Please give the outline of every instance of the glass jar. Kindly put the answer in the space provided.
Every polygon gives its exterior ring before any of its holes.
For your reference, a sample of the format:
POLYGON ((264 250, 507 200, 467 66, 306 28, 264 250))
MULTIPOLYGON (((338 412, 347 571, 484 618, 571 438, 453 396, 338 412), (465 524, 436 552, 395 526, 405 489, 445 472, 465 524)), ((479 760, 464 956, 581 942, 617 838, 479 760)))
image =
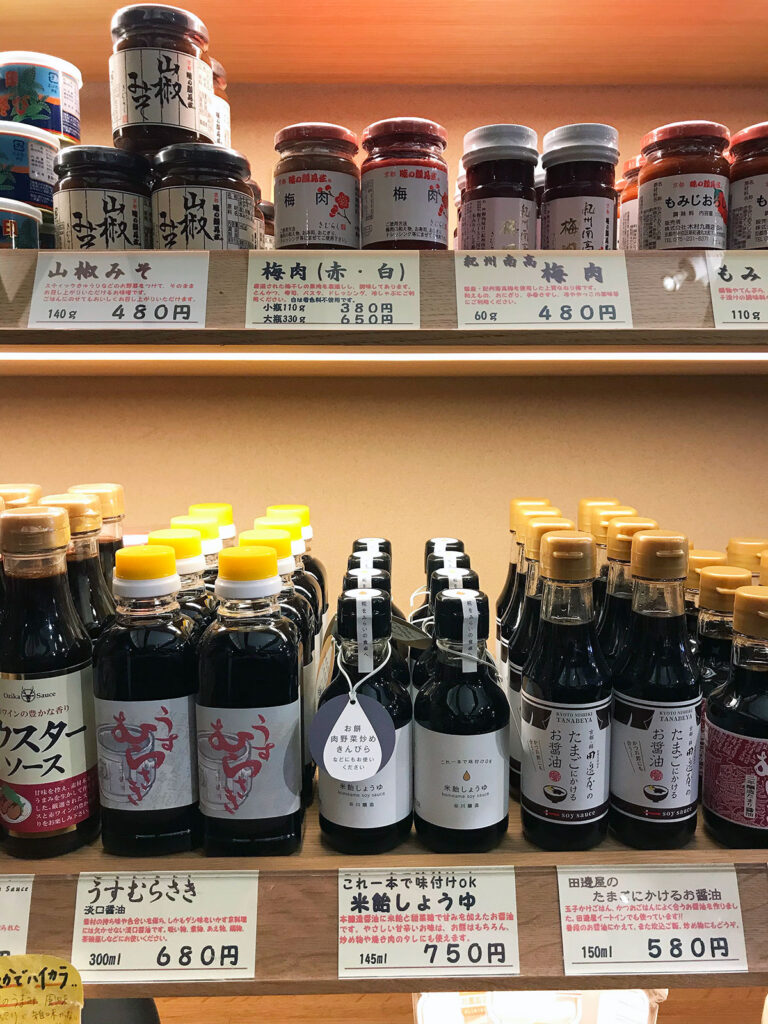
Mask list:
POLYGON ((262 196, 261 188, 255 180, 249 179, 247 183, 251 190, 254 201, 254 236, 256 249, 264 249, 265 223, 264 215, 260 207, 262 196))
POLYGON ((623 171, 625 186, 621 193, 620 204, 620 248, 625 251, 637 250, 639 245, 638 231, 639 223, 638 175, 644 161, 643 156, 636 156, 626 161, 623 166, 623 171))
POLYGON ((729 183, 729 164, 724 154, 729 142, 729 131, 724 125, 709 121, 687 121, 664 125, 647 134, 641 142, 641 152, 646 161, 639 171, 639 248, 644 249, 725 249, 727 242, 729 183))
POLYGON ((148 180, 150 170, 149 163, 141 156, 104 146, 74 146, 63 149, 56 157, 54 169, 58 178, 53 197, 53 212, 56 234, 56 248, 62 250, 115 250, 148 249, 152 247, 150 190, 148 180))
POLYGON ((255 222, 253 193, 247 183, 251 173, 248 160, 237 151, 207 144, 170 145, 159 152, 154 161, 155 175, 152 194, 153 235, 156 248, 172 250, 200 250, 253 249, 255 245, 255 222))
POLYGON ((114 49, 109 64, 112 132, 115 147, 152 156, 160 149, 176 143, 214 142, 213 101, 213 81, 210 59, 207 52, 209 38, 206 26, 197 16, 179 8, 156 4, 136 4, 117 10, 110 25, 114 49))
POLYGON ((597 123, 562 125, 544 136, 542 161, 545 172, 545 188, 542 198, 542 249, 611 250, 616 248, 616 230, 618 195, 615 186, 615 167, 618 160, 618 131, 611 126, 597 123))
POLYGON ((454 250, 459 249, 459 242, 463 200, 466 189, 466 173, 464 169, 463 163, 460 159, 457 174, 456 187, 454 193, 454 204, 457 215, 457 223, 453 235, 453 246, 454 250))
POLYGON ((746 128, 734 135, 731 141, 729 236, 728 247, 732 249, 751 249, 768 248, 768 122, 763 122, 746 128))
POLYGON ((536 200, 534 172, 538 156, 538 136, 534 130, 521 125, 499 124, 478 128, 465 134, 463 163, 466 169, 467 187, 463 197, 459 249, 466 250, 509 249, 530 249, 536 245, 536 200))
POLYGON ((211 57, 211 64, 213 80, 213 98, 212 102, 214 131, 214 142, 218 145, 231 148, 231 115, 229 102, 226 91, 227 87, 227 78, 223 64, 211 57))
POLYGON ((275 208, 273 203, 263 199, 258 205, 259 209, 263 215, 264 219, 264 228, 263 249, 272 251, 275 247, 275 208))
POLYGON ((359 248, 360 173, 354 159, 358 151, 358 142, 356 134, 340 125, 318 122, 306 122, 287 126, 275 134, 275 148, 280 156, 274 172, 275 248, 320 249, 359 248))
POLYGON ((536 231, 536 248, 541 249, 541 208, 543 195, 545 187, 545 172, 542 163, 541 155, 539 154, 536 167, 534 171, 534 185, 536 197, 536 214, 537 218, 536 231))
POLYGON ((447 166, 443 156, 447 141, 445 128, 433 121, 420 118, 399 117, 383 120, 370 125, 364 130, 362 143, 368 154, 362 166, 362 247, 386 249, 448 249, 449 199, 447 166))

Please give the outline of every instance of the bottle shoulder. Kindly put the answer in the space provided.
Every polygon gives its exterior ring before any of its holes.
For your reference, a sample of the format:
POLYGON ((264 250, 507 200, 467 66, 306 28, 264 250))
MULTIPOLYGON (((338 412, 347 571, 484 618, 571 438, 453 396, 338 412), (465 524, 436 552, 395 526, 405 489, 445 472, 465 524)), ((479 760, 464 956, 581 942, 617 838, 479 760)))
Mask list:
POLYGON ((465 673, 438 660, 434 675, 429 686, 419 691, 415 701, 414 714, 419 725, 438 731, 460 735, 490 732, 503 728, 509 723, 509 702, 500 684, 497 672, 490 666, 481 666, 477 672, 465 673))

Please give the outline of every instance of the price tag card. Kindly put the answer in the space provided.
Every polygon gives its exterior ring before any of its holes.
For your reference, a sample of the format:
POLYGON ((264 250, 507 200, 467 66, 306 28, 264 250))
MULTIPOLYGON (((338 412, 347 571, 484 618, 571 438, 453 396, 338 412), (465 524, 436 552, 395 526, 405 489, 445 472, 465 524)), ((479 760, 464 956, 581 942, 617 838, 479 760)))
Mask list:
POLYGON ((748 971, 737 876, 734 865, 672 866, 559 867, 558 881, 565 975, 705 974, 748 971))
POLYGON ((526 328, 530 329, 565 328, 633 328, 632 313, 624 253, 613 251, 581 251, 577 253, 557 251, 500 251, 486 252, 456 252, 455 265, 458 328, 463 329, 526 328))
POLYGON ((712 251, 706 253, 708 271, 715 326, 719 328, 763 329, 768 321, 768 253, 754 250, 712 251))
POLYGON ((339 979, 508 976, 520 974, 515 876, 513 867, 473 867, 469 868, 378 869, 357 871, 339 870, 338 919, 339 979))
POLYGON ((97 251, 87 253, 59 251, 51 253, 39 252, 28 320, 28 327, 53 329, 154 328, 193 328, 205 327, 209 254, 205 252, 174 253, 146 251, 136 253, 97 251))
POLYGON ((72 959, 86 983, 138 981, 186 981, 248 979, 255 976, 258 871, 201 871, 190 873, 166 871, 162 872, 103 874, 81 873, 78 877, 72 959))
POLYGON ((246 327, 329 328, 416 329, 420 327, 420 298, 419 253, 399 251, 329 251, 314 255, 298 250, 252 251, 249 255, 247 294, 246 327))
POLYGON ((0 957, 27 953, 26 949, 32 889, 34 876, 27 874, 18 875, 0 875, 0 957))
POLYGON ((46 955, 17 955, 8 957, 0 957, 0 1024, 79 1024, 84 1000, 82 980, 75 967, 57 957, 46 955))

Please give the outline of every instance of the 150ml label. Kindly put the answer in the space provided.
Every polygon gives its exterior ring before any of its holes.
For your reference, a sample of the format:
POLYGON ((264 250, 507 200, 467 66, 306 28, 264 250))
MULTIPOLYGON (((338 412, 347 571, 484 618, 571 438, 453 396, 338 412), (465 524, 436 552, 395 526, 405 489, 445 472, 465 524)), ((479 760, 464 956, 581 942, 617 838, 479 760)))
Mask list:
POLYGON ((195 710, 194 695, 166 700, 144 701, 118 701, 95 699, 100 794, 102 806, 121 811, 150 811, 189 806, 197 801, 197 780, 195 770, 195 710))
POLYGON ((192 55, 166 48, 137 48, 118 51, 109 57, 111 117, 113 131, 132 125, 168 125, 188 129, 214 142, 213 105, 213 78, 210 65, 192 55))
POLYGON ((512 197, 496 197, 487 199, 471 200, 462 205, 459 242, 459 250, 516 250, 536 247, 536 205, 534 201, 512 197))
POLYGON ((616 248, 616 219, 617 199, 587 196, 551 200, 542 204, 542 248, 547 249, 574 250, 610 250, 616 248))
POLYGON ((53 210, 56 235, 56 248, 60 250, 123 250, 152 248, 151 223, 151 205, 149 197, 116 190, 86 189, 68 189, 55 193, 53 200, 53 210))
POLYGON ((364 172, 362 178, 362 245, 371 245, 396 240, 408 240, 432 243, 447 248, 449 203, 447 172, 441 168, 408 164, 392 164, 364 172))
POLYGON ((153 235, 156 247, 168 250, 210 250, 253 249, 255 245, 254 202, 252 195, 237 191, 209 186, 191 187, 177 186, 155 190, 152 197, 153 235))
POLYGON ((768 174, 761 174, 740 179, 730 183, 729 219, 728 224, 729 240, 728 244, 730 249, 742 249, 763 248, 768 246, 768 174))
POLYGON ((760 739, 732 733, 706 721, 706 750, 704 764, 703 803, 709 810, 733 823, 763 831, 768 829, 768 739, 760 739))
POLYGON ((633 251, 639 249, 639 199, 633 199, 622 202, 619 223, 620 243, 619 248, 625 251, 633 251))
POLYGON ((359 248, 360 186, 358 179, 352 174, 318 170, 307 170, 277 174, 274 181, 275 233, 275 247, 280 248, 308 245, 325 245, 333 247, 359 248))
POLYGON ((726 176, 714 175, 671 175, 645 182, 639 186, 640 241, 642 249, 711 248, 725 249, 727 241, 729 181, 726 176))

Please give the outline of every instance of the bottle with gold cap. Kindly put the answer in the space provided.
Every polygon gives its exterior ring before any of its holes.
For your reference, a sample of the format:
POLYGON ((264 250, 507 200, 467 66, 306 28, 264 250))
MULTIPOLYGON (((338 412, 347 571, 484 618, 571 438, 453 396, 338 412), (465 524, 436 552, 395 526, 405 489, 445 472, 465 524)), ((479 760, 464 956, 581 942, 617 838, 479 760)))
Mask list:
POLYGON ((593 585, 596 568, 595 540, 587 533, 559 530, 545 534, 541 541, 540 576, 542 581, 541 614, 534 645, 524 669, 521 696, 522 719, 521 814, 525 836, 536 845, 551 850, 587 850, 601 842, 607 834, 609 799, 611 690, 610 673, 596 637, 593 585))
POLYGON ((753 585, 759 585, 760 579, 762 553, 768 551, 768 537, 734 537, 729 540, 727 548, 727 558, 728 564, 749 569, 752 575, 753 585))
POLYGON ((115 607, 111 592, 104 578, 98 547, 98 539, 102 526, 99 496, 83 494, 66 493, 46 496, 40 499, 40 505, 65 508, 69 519, 71 540, 67 552, 67 569, 70 588, 77 612, 93 643, 115 619, 115 607))
POLYGON ((200 536, 202 553, 204 557, 205 565, 203 576, 206 591, 212 595, 215 582, 218 575, 218 567, 219 555, 223 548, 223 542, 220 534, 218 518, 214 515, 205 515, 200 512, 193 515, 180 515, 172 517, 170 521, 170 527, 174 529, 196 530, 200 536))
POLYGON ((715 565, 700 569, 699 580, 698 635, 697 658, 700 667, 704 714, 709 696, 714 690, 728 681, 733 643, 733 620, 735 595, 738 589, 752 584, 751 574, 748 569, 725 565, 715 565))
POLYGON ((93 484, 77 484, 68 488, 68 492, 92 494, 99 497, 101 505, 102 526, 99 538, 99 551, 105 579, 111 590, 116 551, 122 548, 123 522, 125 515, 125 499, 123 485, 114 483, 95 483, 93 484))
POLYGON ((310 507, 305 504, 275 504, 267 506, 266 515, 280 517, 284 515, 296 516, 300 519, 302 538, 305 543, 305 549, 302 560, 305 571, 315 578, 320 588, 322 605, 321 609, 323 634, 327 625, 328 601, 328 577, 326 569, 322 561, 313 554, 312 549, 314 534, 311 518, 310 507))
POLYGON ((686 535, 672 531, 653 530, 636 532, 632 538, 631 570, 634 580, 631 621, 626 643, 612 673, 614 692, 612 736, 610 825, 620 840, 633 847, 645 849, 677 848, 688 842, 695 832, 698 795, 701 711, 700 675, 689 648, 684 605, 684 586, 687 574, 688 541, 686 535))
POLYGON ((587 532, 591 532, 596 544, 596 574, 593 586, 595 614, 599 618, 606 596, 609 567, 607 556, 607 537, 608 527, 612 519, 618 516, 627 517, 637 517, 637 510, 629 506, 617 506, 613 505, 609 507, 601 506, 594 506, 591 511, 590 528, 587 532))
POLYGON ((764 586, 768 586, 768 549, 762 552, 761 557, 760 582, 759 585, 764 586))
POLYGON ((232 504, 225 502, 203 502, 193 504, 188 507, 188 514, 194 517, 213 518, 217 519, 219 526, 219 534, 223 547, 232 547, 237 545, 237 532, 234 522, 232 504))
POLYGON ((553 506, 547 498, 515 498, 510 501, 509 514, 510 551, 507 576, 496 603, 496 652, 497 660, 501 661, 501 625, 504 614, 511 601, 518 567, 519 555, 516 534, 516 514, 518 509, 547 509, 553 506))
POLYGON ((437 644, 434 635, 434 604, 438 593, 446 589, 460 589, 479 590, 479 578, 474 570, 467 568, 439 568, 431 574, 428 604, 432 612, 429 617, 421 620, 421 627, 434 638, 432 645, 424 650, 414 649, 415 659, 411 672, 410 692, 414 702, 418 693, 429 681, 433 676, 437 661, 437 644))
POLYGON ((174 547, 152 544, 117 550, 113 588, 117 609, 116 622, 101 635, 94 648, 94 690, 99 763, 99 783, 102 806, 102 841, 106 852, 126 856, 153 856, 194 849, 200 841, 195 754, 195 647, 191 637, 191 622, 181 614, 178 599, 180 587, 174 547))
POLYGON ((608 575, 605 598, 598 620, 597 633, 601 648, 609 667, 613 666, 623 647, 629 628, 632 606, 631 541, 636 532, 657 529, 658 524, 654 519, 632 516, 615 516, 608 523, 606 543, 606 556, 608 564, 608 575))
POLYGON ((19 483, 11 483, 9 484, 0 484, 0 497, 3 501, 5 507, 9 509, 26 507, 30 505, 37 505, 42 495, 42 488, 39 484, 19 483))
POLYGON ((689 640, 693 653, 696 654, 698 639, 698 613, 700 572, 705 567, 715 565, 724 565, 728 561, 726 553, 722 551, 690 548, 688 555, 688 569, 685 587, 685 609, 689 640))
POLYGON ((97 836, 99 822, 96 741, 93 711, 92 644, 74 606, 67 578, 66 553, 70 538, 69 521, 65 509, 28 506, 4 511, 0 517, 0 548, 3 558, 7 601, 0 624, 0 829, 5 851, 14 856, 33 858, 55 856, 77 848, 97 836), (18 737, 11 747, 6 742, 12 734, 18 737))
POLYGON ((206 591, 204 575, 206 566, 203 551, 201 533, 196 529, 186 529, 180 527, 155 530, 148 535, 148 544, 153 545, 165 545, 173 548, 176 560, 176 569, 180 582, 178 601, 182 614, 188 617, 192 625, 192 640, 196 643, 215 617, 216 605, 215 598, 206 591))
POLYGON ((578 530, 582 532, 591 532, 593 510, 597 509, 615 507, 620 508, 621 504, 618 500, 611 498, 581 498, 578 503, 577 522, 578 530))

